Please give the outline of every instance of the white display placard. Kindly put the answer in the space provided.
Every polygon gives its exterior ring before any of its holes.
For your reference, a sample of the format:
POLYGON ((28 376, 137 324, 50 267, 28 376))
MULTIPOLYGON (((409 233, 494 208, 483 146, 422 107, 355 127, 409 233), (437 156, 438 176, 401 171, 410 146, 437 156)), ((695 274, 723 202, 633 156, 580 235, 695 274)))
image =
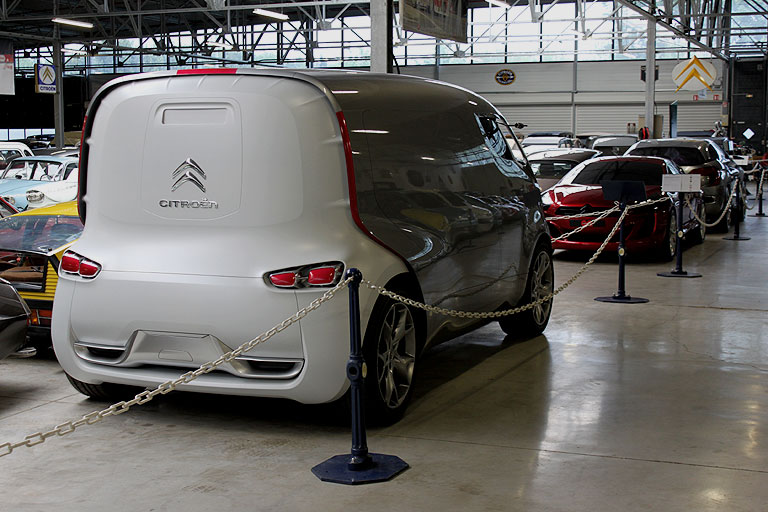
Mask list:
POLYGON ((682 175, 666 174, 662 176, 662 192, 701 192, 701 176, 698 174, 684 174, 682 175))

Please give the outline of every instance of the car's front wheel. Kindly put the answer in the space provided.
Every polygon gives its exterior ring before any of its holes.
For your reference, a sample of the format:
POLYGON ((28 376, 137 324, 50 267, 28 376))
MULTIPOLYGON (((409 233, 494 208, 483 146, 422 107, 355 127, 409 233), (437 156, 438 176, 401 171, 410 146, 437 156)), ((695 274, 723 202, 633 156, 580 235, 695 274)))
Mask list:
POLYGON ((658 256, 661 261, 669 261, 675 257, 677 250, 677 217, 674 211, 670 211, 669 218, 668 228, 658 249, 658 256))
MULTIPOLYGON (((691 231, 688 237, 693 244, 699 244, 703 243, 706 237, 706 233, 707 229, 705 225, 702 221, 697 221, 697 226, 693 229, 691 231)), ((705 219, 705 208, 702 202, 697 213, 700 219, 705 219)))
POLYGON ((365 387, 367 399, 366 412, 370 421, 375 424, 391 424, 401 418, 411 398, 419 344, 414 316, 410 308, 403 304, 382 296, 377 301, 367 327, 363 347, 364 358, 367 368, 365 387))
MULTIPOLYGON (((551 250, 544 243, 539 243, 535 249, 529 270, 525 292, 519 304, 523 305, 535 302, 551 294, 554 288, 554 274, 551 250)), ((500 318, 499 323, 502 330, 507 334, 523 338, 529 338, 541 334, 547 326, 551 314, 553 298, 552 298, 518 314, 500 318)))

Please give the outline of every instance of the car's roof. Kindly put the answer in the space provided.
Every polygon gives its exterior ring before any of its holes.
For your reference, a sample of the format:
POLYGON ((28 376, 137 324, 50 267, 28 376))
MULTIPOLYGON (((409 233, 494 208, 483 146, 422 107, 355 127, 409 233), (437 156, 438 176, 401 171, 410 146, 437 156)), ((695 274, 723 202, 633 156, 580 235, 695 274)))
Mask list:
POLYGON ((528 161, 561 160, 566 160, 580 162, 598 155, 600 152, 596 150, 583 148, 564 148, 560 149, 554 149, 531 153, 528 157, 528 161))
POLYGON ((78 162, 78 158, 74 157, 47 156, 26 156, 15 159, 14 162, 26 161, 35 162, 67 163, 78 162))
POLYGON ((28 210, 16 214, 13 216, 71 216, 75 217, 78 216, 77 201, 69 201, 45 207, 28 210))
POLYGON ((662 157, 650 156, 621 155, 619 156, 608 156, 600 157, 584 162, 584 163, 588 165, 593 163, 605 161, 645 161, 651 163, 667 164, 668 160, 662 157))
POLYGON ((638 141, 637 147, 684 147, 699 148, 710 143, 707 139, 677 138, 669 138, 667 139, 645 139, 638 141))

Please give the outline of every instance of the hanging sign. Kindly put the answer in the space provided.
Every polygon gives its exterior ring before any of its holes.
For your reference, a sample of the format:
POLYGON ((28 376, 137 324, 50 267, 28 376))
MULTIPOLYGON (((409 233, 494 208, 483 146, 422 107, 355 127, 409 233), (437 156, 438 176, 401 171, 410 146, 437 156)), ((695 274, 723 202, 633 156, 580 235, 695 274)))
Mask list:
POLYGON ((56 73, 54 65, 40 64, 35 65, 35 92, 53 94, 57 93, 56 73))
POLYGON ((12 42, 7 40, 0 40, 0 94, 5 95, 15 95, 14 76, 14 52, 12 42))
POLYGON ((700 91, 704 87, 712 92, 712 85, 715 81, 717 77, 717 71, 714 65, 708 61, 703 61, 694 56, 694 57, 675 66, 672 73, 674 83, 678 86, 675 92, 682 90, 700 91))
POLYGON ((440 39, 450 40, 462 43, 467 43, 467 22, 468 4, 467 0, 400 0, 400 14, 403 30, 420 33, 440 39))

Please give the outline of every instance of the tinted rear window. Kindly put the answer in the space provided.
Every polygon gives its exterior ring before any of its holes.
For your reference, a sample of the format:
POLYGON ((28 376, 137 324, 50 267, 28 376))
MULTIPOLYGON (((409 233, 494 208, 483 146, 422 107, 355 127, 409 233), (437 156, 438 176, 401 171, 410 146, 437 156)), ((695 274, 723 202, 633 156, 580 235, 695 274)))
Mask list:
POLYGON ((560 178, 577 165, 575 162, 569 161, 545 161, 535 162, 531 161, 531 166, 536 177, 545 178, 560 178))
POLYGON ((663 172, 664 170, 661 164, 647 162, 606 160, 587 164, 577 175, 573 177, 570 183, 584 185, 598 185, 603 181, 641 181, 647 185, 661 185, 663 172))
POLYGON ((673 161, 680 166, 697 166, 705 163, 704 155, 696 148, 682 147, 644 147, 642 148, 635 148, 631 153, 632 155, 647 156, 654 156, 666 158, 673 161))

